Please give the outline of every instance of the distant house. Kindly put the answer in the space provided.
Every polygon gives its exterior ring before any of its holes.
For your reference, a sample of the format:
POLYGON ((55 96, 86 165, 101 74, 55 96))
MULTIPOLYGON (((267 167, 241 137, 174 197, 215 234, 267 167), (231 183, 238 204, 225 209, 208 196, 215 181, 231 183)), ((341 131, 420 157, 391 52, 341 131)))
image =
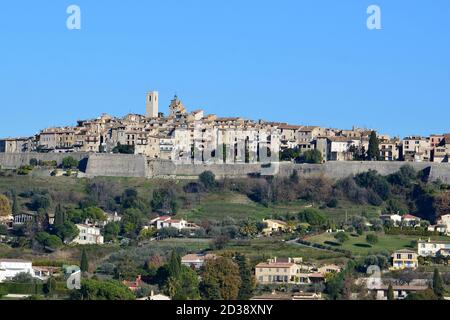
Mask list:
POLYGON ((141 301, 151 300, 156 301, 167 301, 172 299, 168 296, 161 294, 154 294, 153 290, 152 292, 151 290, 151 295, 148 297, 140 298, 136 300, 141 301))
POLYGON ((404 249, 400 250, 396 250, 392 255, 393 263, 392 261, 393 267, 391 268, 395 270, 410 269, 416 269, 418 266, 418 255, 415 251, 404 249))
POLYGON ((75 226, 79 229, 79 233, 78 235, 72 242, 72 243, 84 245, 93 244, 102 244, 104 243, 104 239, 102 235, 101 236, 100 228, 95 227, 95 226, 84 224, 78 224, 75 226))
POLYGON ((268 219, 266 219, 262 222, 267 224, 267 227, 262 230, 262 233, 266 235, 271 235, 272 233, 281 232, 288 230, 288 226, 286 222, 278 220, 268 219))
POLYGON ((151 224, 155 225, 158 230, 165 228, 174 228, 180 230, 180 231, 184 229, 197 229, 200 227, 183 219, 172 219, 172 217, 168 216, 161 216, 151 221, 151 224))
POLYGON ((272 293, 266 294, 261 295, 252 297, 250 300, 259 301, 284 301, 291 300, 295 301, 314 300, 323 300, 322 295, 321 293, 298 292, 296 293, 278 293, 274 291, 272 293))
POLYGON ((217 256, 214 254, 189 254, 182 257, 181 262, 184 265, 188 267, 196 269, 200 269, 202 267, 206 260, 211 259, 215 259, 217 256))
POLYGON ((323 282, 325 279, 325 275, 318 272, 313 272, 313 267, 304 265, 302 265, 302 258, 296 258, 278 259, 276 257, 265 262, 257 264, 255 268, 255 277, 257 282, 261 284, 291 283, 294 284, 310 284, 316 282, 323 282))
MULTIPOLYGON (((450 235, 450 214, 446 214, 448 215, 442 215, 438 221, 438 225, 443 226, 441 227, 445 226, 445 231, 442 233, 447 233, 445 234, 450 235)), ((444 228, 441 229, 444 230, 444 228)))
POLYGON ((318 269, 318 273, 325 275, 328 274, 334 273, 338 273, 341 271, 341 267, 340 267, 336 265, 332 264, 330 265, 326 265, 319 268, 318 269))
POLYGON ((449 232, 446 224, 438 224, 434 225, 430 225, 427 230, 431 232, 436 232, 444 234, 448 234, 448 232, 449 232))
POLYGON ((426 257, 447 256, 449 255, 450 247, 450 241, 432 241, 431 239, 425 240, 420 240, 419 238, 418 245, 418 252, 419 256, 426 257))
MULTIPOLYGON (((409 295, 407 294, 416 293, 428 289, 428 286, 416 285, 393 285, 394 298, 400 300, 404 299, 409 295)), ((374 287, 369 289, 369 293, 374 292, 377 300, 387 300, 388 288, 390 287, 387 285, 379 285, 381 286, 374 287)))
POLYGON ((106 216, 106 220, 98 222, 96 222, 96 225, 100 227, 105 227, 107 224, 115 222, 120 222, 122 219, 122 217, 116 212, 112 213, 105 213, 106 216))
POLYGON ((407 215, 402 216, 402 222, 408 226, 413 227, 420 224, 421 219, 418 217, 409 214, 405 214, 407 215))
POLYGON ((62 268, 57 267, 45 266, 33 266, 34 276, 34 277, 44 281, 50 278, 51 277, 58 275, 61 269, 62 268))
POLYGON ((390 215, 382 215, 381 218, 384 221, 388 220, 392 222, 394 226, 399 226, 401 224, 402 220, 402 216, 398 214, 394 214, 390 215))
POLYGON ((23 212, 19 214, 15 214, 13 217, 13 225, 22 225, 30 221, 34 221, 35 220, 37 216, 37 212, 27 211, 29 212, 23 212))
POLYGON ((18 259, 0 259, 0 283, 6 281, 12 280, 13 278, 19 274, 24 273, 28 274, 33 277, 35 274, 32 266, 32 262, 30 261, 18 259))
POLYGON ((143 283, 141 276, 142 275, 138 275, 136 279, 133 281, 128 281, 124 280, 122 283, 126 286, 132 291, 135 292, 141 288, 143 283))

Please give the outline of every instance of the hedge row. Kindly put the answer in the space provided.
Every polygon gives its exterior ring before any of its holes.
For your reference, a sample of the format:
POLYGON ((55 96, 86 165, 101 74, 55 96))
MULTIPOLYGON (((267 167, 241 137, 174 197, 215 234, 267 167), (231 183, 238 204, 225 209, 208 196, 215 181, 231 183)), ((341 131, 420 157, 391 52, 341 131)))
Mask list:
POLYGON ((395 227, 393 228, 385 228, 385 234, 390 235, 399 235, 420 236, 426 237, 430 236, 439 235, 439 233, 437 232, 431 232, 427 230, 423 229, 408 229, 395 227))
MULTIPOLYGON (((20 283, 9 282, 5 283, 0 283, 0 291, 4 291, 8 294, 14 294, 35 295, 41 295, 45 294, 44 285, 43 283, 20 283)), ((54 293, 60 295, 69 295, 69 289, 67 289, 65 282, 57 282, 55 287, 54 293)))
POLYGON ((2 289, 9 294, 25 294, 34 295, 38 294, 39 295, 44 293, 44 285, 41 283, 17 283, 9 282, 7 283, 0 283, 0 288, 2 289))
POLYGON ((309 241, 299 239, 298 242, 298 243, 302 244, 316 248, 332 251, 344 254, 345 256, 350 258, 352 256, 352 252, 349 250, 344 249, 336 248, 335 247, 321 244, 309 242, 309 241))

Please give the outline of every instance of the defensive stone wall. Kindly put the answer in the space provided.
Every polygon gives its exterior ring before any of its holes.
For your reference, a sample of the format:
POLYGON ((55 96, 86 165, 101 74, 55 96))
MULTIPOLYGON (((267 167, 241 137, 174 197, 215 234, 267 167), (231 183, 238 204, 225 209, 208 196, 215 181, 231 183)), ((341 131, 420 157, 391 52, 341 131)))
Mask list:
POLYGON ((0 153, 0 164, 1 168, 6 169, 16 169, 22 166, 30 164, 30 160, 33 159, 44 161, 56 161, 59 166, 62 162, 62 160, 66 157, 70 156, 79 161, 81 161, 88 158, 88 153, 72 153, 68 154, 56 153, 0 153))
POLYGON ((9 154, 0 153, 0 167, 8 169, 15 169, 23 165, 27 165, 32 158, 44 161, 56 160, 59 165, 64 157, 71 156, 85 164, 81 170, 85 172, 84 176, 88 177, 105 176, 130 177, 144 177, 148 178, 159 177, 195 178, 206 170, 212 171, 218 178, 225 177, 243 177, 255 175, 268 175, 289 176, 295 170, 303 177, 323 175, 333 178, 341 178, 375 169, 379 174, 386 175, 396 172, 403 166, 407 164, 418 170, 426 170, 431 180, 439 179, 450 184, 450 163, 434 163, 376 162, 359 162, 355 161, 345 162, 328 162, 324 164, 308 164, 274 163, 270 165, 254 164, 177 164, 170 161, 156 160, 149 161, 142 155, 96 154, 79 153, 65 154, 45 154, 31 153, 9 154))
POLYGON ((91 154, 88 159, 85 174, 86 177, 106 176, 121 177, 148 177, 146 158, 140 155, 105 154, 91 154))

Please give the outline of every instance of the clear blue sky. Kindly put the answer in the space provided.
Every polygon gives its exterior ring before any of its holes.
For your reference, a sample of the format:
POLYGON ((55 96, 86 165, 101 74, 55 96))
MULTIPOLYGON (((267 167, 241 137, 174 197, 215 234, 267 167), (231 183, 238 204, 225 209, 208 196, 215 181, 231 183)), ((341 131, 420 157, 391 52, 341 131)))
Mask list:
POLYGON ((145 91, 157 89, 160 93, 160 108, 164 113, 175 91, 190 110, 201 108, 221 116, 243 116, 247 118, 346 128, 356 125, 376 128, 391 135, 424 134, 450 132, 450 0, 304 0, 144 0, 125 1, 121 0, 15 0, 2 2, 0 6, 0 137, 31 135, 43 127, 75 124, 77 119, 95 117, 104 112, 120 117, 128 112, 145 113, 145 91), (80 5, 82 12, 82 31, 66 30, 66 7, 71 4, 80 5), (382 10, 382 31, 371 31, 366 28, 366 9, 371 4, 378 4, 382 10))

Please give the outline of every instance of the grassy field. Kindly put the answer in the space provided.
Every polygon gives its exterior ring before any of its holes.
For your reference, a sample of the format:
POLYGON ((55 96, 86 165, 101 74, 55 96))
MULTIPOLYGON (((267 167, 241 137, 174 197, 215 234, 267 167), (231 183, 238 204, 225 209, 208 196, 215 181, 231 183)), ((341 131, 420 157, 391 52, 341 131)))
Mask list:
POLYGON ((301 246, 284 242, 279 239, 274 239, 262 238, 243 242, 231 242, 229 246, 223 251, 218 251, 218 253, 225 251, 232 251, 242 253, 248 256, 254 263, 275 257, 302 257, 305 262, 332 263, 345 263, 347 260, 342 254, 318 249, 301 246))
POLYGON ((205 219, 216 221, 220 221, 228 217, 238 220, 249 219, 257 221, 267 218, 273 218, 278 215, 285 216, 286 214, 295 215, 308 206, 308 202, 298 201, 286 204, 279 204, 271 205, 267 207, 252 201, 244 195, 235 193, 228 192, 226 193, 220 193, 210 194, 200 200, 198 204, 189 209, 181 209, 177 216, 197 222, 199 222, 205 219))
POLYGON ((352 203, 346 200, 340 200, 338 206, 335 208, 325 208, 324 211, 327 214, 328 218, 336 222, 345 221, 346 217, 357 216, 364 216, 369 219, 374 218, 378 218, 382 211, 380 207, 369 205, 361 205, 352 203))
POLYGON ((151 246, 158 248, 158 247, 165 248, 183 248, 187 251, 192 252, 196 252, 205 250, 210 248, 211 239, 184 239, 186 238, 178 239, 174 238, 172 239, 165 239, 161 241, 156 241, 151 243, 151 246))
MULTIPOLYGON (((295 244, 291 244, 284 242, 280 239, 276 238, 260 238, 247 241, 231 241, 224 250, 213 251, 219 254, 227 252, 239 252, 248 256, 254 263, 275 257, 301 257, 308 262, 333 263, 344 263, 348 260, 342 254, 338 253, 300 246, 295 244)), ((151 246, 165 248, 182 248, 189 252, 197 252, 210 249, 210 245, 211 241, 207 239, 166 239, 161 241, 151 243, 151 246)))
MULTIPOLYGON (((355 255, 365 255, 382 251, 387 251, 391 253, 396 250, 401 249, 417 249, 410 246, 412 241, 417 241, 419 237, 415 236, 397 235, 387 235, 383 233, 375 233, 378 237, 378 243, 370 246, 366 241, 366 236, 368 233, 361 236, 351 235, 349 237, 350 239, 341 245, 337 243, 337 241, 332 234, 325 233, 318 235, 306 239, 310 242, 334 246, 351 251, 355 255)), ((435 240, 449 238, 447 237, 431 237, 435 240)))

